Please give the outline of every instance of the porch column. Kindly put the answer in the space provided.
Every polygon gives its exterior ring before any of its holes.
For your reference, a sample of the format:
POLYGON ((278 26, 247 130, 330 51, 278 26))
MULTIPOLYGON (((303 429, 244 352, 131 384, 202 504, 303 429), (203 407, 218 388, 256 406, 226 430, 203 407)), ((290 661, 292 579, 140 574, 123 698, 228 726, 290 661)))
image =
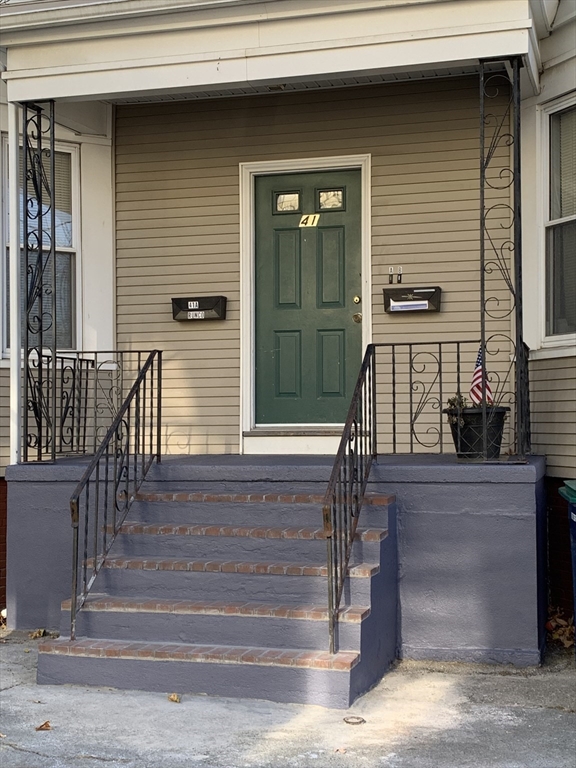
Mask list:
POLYGON ((10 219, 9 242, 10 300, 10 463, 15 464, 21 460, 21 405, 22 401, 21 348, 21 315, 20 310, 21 300, 20 265, 20 234, 19 166, 20 108, 18 104, 11 102, 8 104, 9 116, 9 131, 8 135, 9 157, 9 201, 10 219))
POLYGON ((522 273, 521 171, 520 154, 520 71, 522 64, 520 58, 480 60, 480 224, 479 239, 480 261, 480 360, 482 365, 481 388, 482 428, 484 458, 488 457, 488 430, 493 405, 512 408, 514 417, 510 446, 519 461, 523 461, 530 450, 530 422, 528 368, 528 349, 523 340, 522 273), (489 362, 505 351, 508 345, 511 353, 511 362, 507 369, 489 376, 489 362), (509 151, 509 163, 503 168, 492 162, 498 151, 504 149, 509 151), (502 332, 496 325, 505 321, 510 322, 510 332, 502 332))

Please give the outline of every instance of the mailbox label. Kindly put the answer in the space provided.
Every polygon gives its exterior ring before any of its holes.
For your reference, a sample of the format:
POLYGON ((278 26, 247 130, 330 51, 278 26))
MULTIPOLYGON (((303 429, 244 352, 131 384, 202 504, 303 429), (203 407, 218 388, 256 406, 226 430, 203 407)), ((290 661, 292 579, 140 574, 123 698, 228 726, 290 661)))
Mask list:
MULTIPOLYGON (((188 319, 193 320, 198 320, 205 319, 205 311, 189 311, 188 314, 188 319)), ((189 302, 192 303, 194 302, 189 302)))
POLYGON ((189 300, 188 303, 188 310, 195 310, 199 309, 199 301, 195 300, 189 300))

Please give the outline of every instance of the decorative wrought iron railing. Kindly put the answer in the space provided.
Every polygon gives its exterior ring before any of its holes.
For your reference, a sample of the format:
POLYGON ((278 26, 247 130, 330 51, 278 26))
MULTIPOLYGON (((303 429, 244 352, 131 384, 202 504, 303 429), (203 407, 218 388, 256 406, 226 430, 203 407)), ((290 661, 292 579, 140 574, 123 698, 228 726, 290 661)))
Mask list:
POLYGON ((70 635, 74 640, 76 629, 76 618, 129 511, 137 492, 154 460, 161 462, 162 352, 153 350, 139 368, 133 384, 119 408, 70 500, 73 534, 73 560, 70 635))
MULTIPOLYGON (((327 541, 328 595, 330 652, 337 650, 337 629, 339 609, 350 562, 352 548, 372 464, 378 454, 451 453, 464 460, 495 461, 524 461, 529 449, 530 423, 525 396, 518 399, 516 369, 519 364, 527 377, 526 346, 522 344, 519 357, 511 350, 509 337, 487 337, 485 348, 481 347, 479 340, 376 344, 368 345, 354 392, 323 504, 324 531, 327 541), (485 374, 485 381, 479 385, 486 398, 477 406, 469 400, 469 392, 477 367, 485 374)), ((528 388, 527 378, 522 378, 522 387, 528 388)))
POLYGON ((361 509, 372 464, 377 452, 375 354, 374 345, 368 345, 352 398, 339 447, 323 503, 324 530, 327 543, 330 652, 335 653, 337 642, 336 634, 339 608, 361 509))
POLYGON ((511 340, 502 334, 496 334, 487 338, 484 348, 478 340, 374 344, 378 367, 377 411, 380 426, 378 450, 380 454, 452 453, 456 450, 460 458, 483 460, 524 460, 530 449, 529 411, 525 406, 528 387, 526 358, 527 348, 522 344, 519 363, 511 340), (469 415, 474 426, 474 445, 470 444, 463 432, 463 420, 469 415), (519 398, 516 386, 516 371, 518 364, 522 367, 524 396, 519 398), (485 395, 476 407, 469 392, 475 377, 477 389, 485 395), (499 435, 495 429, 495 424, 505 416, 505 420, 499 435))
POLYGON ((93 455, 127 395, 131 385, 140 372, 150 352, 137 350, 126 351, 60 352, 55 355, 45 354, 31 358, 26 368, 27 386, 26 412, 23 456, 25 461, 52 461, 63 455, 93 455))

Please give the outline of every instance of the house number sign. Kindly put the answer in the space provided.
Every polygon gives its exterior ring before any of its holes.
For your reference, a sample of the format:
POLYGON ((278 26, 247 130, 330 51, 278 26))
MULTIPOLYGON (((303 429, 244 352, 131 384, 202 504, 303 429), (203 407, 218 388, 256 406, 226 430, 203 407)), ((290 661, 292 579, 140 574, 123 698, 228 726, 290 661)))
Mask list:
POLYGON ((315 227, 318 225, 320 216, 319 214, 306 214, 301 217, 299 224, 299 227, 315 227))

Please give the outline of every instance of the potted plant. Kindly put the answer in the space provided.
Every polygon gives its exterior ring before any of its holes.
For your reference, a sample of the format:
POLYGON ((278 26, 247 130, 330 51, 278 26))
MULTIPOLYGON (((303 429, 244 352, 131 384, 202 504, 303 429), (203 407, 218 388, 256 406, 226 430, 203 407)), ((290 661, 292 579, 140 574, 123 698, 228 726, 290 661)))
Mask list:
POLYGON ((459 392, 453 397, 448 399, 447 408, 442 411, 447 414, 457 455, 460 459, 499 459, 505 419, 510 407, 486 405, 486 457, 484 453, 484 440, 483 435, 484 425, 482 404, 470 407, 465 397, 459 392))

